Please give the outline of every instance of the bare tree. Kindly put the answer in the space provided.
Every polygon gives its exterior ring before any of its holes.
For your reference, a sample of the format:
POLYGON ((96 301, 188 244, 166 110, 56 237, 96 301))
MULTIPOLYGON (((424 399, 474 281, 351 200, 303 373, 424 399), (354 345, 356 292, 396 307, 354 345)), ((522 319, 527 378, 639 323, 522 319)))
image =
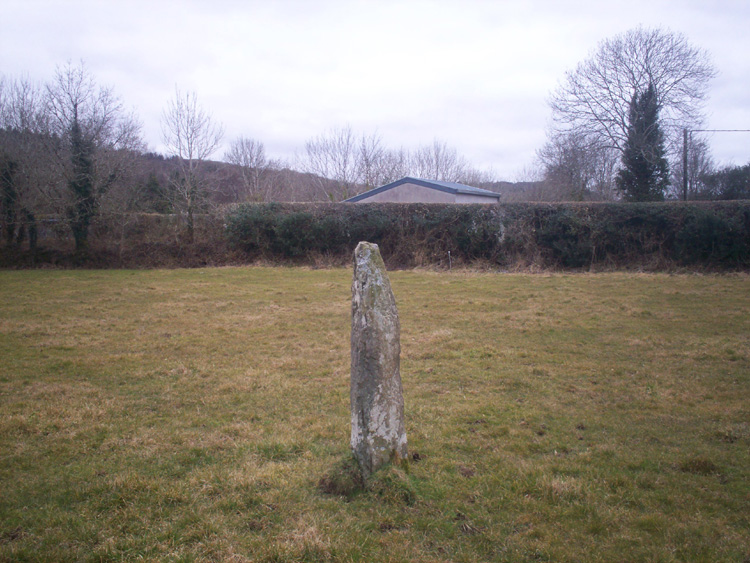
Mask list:
POLYGON ((389 183, 405 176, 414 176, 426 179, 466 183, 472 185, 493 182, 491 175, 475 170, 454 148, 439 140, 410 152, 404 149, 392 150, 385 148, 378 134, 356 136, 349 125, 310 140, 305 144, 305 154, 301 166, 303 171, 311 174, 316 186, 316 193, 331 201, 336 201, 350 197, 357 193, 389 183))
POLYGON ((410 174, 410 155, 403 147, 395 150, 385 150, 382 155, 380 165, 380 173, 381 175, 379 183, 381 185, 387 184, 393 182, 410 174))
MULTIPOLYGON (((394 150, 385 147, 380 136, 376 134, 365 135, 360 136, 359 149, 357 156, 357 178, 362 190, 367 190, 390 183, 413 173, 412 168, 415 162, 415 156, 402 148, 394 150)), ((429 152, 429 148, 424 148, 425 152, 429 152)))
POLYGON ((302 170, 313 175, 316 191, 322 197, 331 201, 338 201, 346 199, 356 193, 356 187, 360 178, 358 147, 356 137, 349 125, 344 127, 333 129, 306 142, 302 170))
POLYGON ((471 166, 467 165, 462 174, 458 178, 457 182, 465 185, 489 189, 493 191, 492 186, 497 182, 495 174, 492 170, 480 170, 471 166))
POLYGON ((243 200, 260 202, 267 201, 273 196, 273 184, 270 171, 280 169, 280 163, 266 158, 265 148, 262 142, 242 136, 233 141, 224 157, 226 161, 238 167, 240 171, 244 193, 242 197, 243 200))
MULTIPOLYGON (((694 133, 689 135, 688 150, 688 199, 702 199, 711 197, 710 191, 705 182, 706 178, 715 172, 716 168, 706 139, 694 133)), ((683 159, 676 159, 672 167, 672 190, 670 195, 678 199, 682 198, 682 188, 684 184, 684 164, 683 159)))
POLYGON ((316 193, 331 201, 343 200, 358 193, 390 182, 408 174, 410 156, 402 149, 395 151, 389 150, 384 147, 381 137, 377 133, 357 135, 349 125, 336 129, 307 141, 306 146, 302 170, 313 175, 315 179, 316 193))
POLYGON ((178 173, 171 177, 171 192, 174 197, 173 205, 186 216, 187 240, 191 244, 194 240, 194 215, 207 201, 206 186, 200 170, 202 163, 206 160, 218 149, 223 137, 223 127, 214 121, 210 115, 199 105, 195 92, 183 93, 176 89, 174 98, 168 104, 162 115, 162 138, 169 154, 175 158, 178 173))
POLYGON ((459 182, 466 173, 469 166, 466 160, 460 156, 455 148, 448 146, 446 142, 435 139, 432 143, 418 148, 411 156, 411 168, 413 175, 421 178, 440 181, 459 182))
POLYGON ((574 201, 615 199, 615 177, 619 153, 612 148, 602 145, 578 132, 558 132, 549 135, 546 143, 537 153, 537 158, 543 170, 544 187, 547 200, 574 201))
POLYGON ((32 250, 36 247, 37 217, 40 212, 45 211, 39 187, 50 183, 49 170, 42 140, 43 128, 43 89, 27 79, 7 79, 3 77, 0 81, 0 204, 4 235, 7 244, 20 244, 28 236, 29 245, 32 250))
POLYGON ((385 162, 386 151, 382 144, 381 138, 376 134, 367 135, 363 134, 360 139, 357 157, 357 174, 359 183, 364 185, 364 191, 377 187, 382 184, 386 173, 386 160, 385 162))
POLYGON ((435 139, 431 144, 422 146, 408 154, 408 175, 425 179, 460 183, 480 187, 480 185, 494 182, 493 174, 476 169, 453 147, 449 146, 446 142, 435 139))
POLYGON ((11 79, 0 77, 0 128, 22 131, 40 132, 44 115, 42 111, 43 101, 43 90, 39 85, 32 82, 27 78, 11 79))
POLYGON ((665 30, 639 27, 600 43, 596 51, 574 70, 567 73, 564 80, 551 97, 550 103, 558 130, 570 131, 594 139, 599 143, 623 152, 627 141, 630 104, 634 95, 644 92, 652 84, 656 93, 661 126, 666 136, 668 148, 676 149, 679 131, 688 124, 692 127, 701 122, 703 105, 707 95, 709 83, 716 73, 707 52, 693 47, 683 35, 665 30))
POLYGON ((127 113, 112 88, 99 86, 84 64, 75 65, 69 64, 58 68, 52 81, 46 86, 44 111, 48 135, 46 136, 56 180, 45 192, 47 198, 61 209, 73 235, 77 251, 84 250, 88 243, 89 228, 99 209, 101 199, 108 190, 125 175, 134 161, 134 155, 143 148, 140 133, 141 125, 132 114, 127 113))

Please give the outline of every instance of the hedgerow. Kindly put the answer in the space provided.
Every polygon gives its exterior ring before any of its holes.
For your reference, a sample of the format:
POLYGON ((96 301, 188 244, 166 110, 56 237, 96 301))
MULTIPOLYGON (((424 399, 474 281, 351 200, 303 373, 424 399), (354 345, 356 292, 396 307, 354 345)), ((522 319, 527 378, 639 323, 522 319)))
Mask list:
POLYGON ((32 251, 13 245, 0 246, 0 267, 185 267, 249 263, 255 261, 320 265, 348 265, 357 242, 364 240, 377 243, 389 268, 429 267, 446 268, 452 265, 478 266, 509 270, 563 269, 716 270, 750 270, 750 201, 726 202, 696 202, 551 204, 523 203, 492 205, 406 204, 242 204, 195 217, 195 240, 191 243, 183 238, 184 226, 177 215, 133 214, 103 218, 92 231, 94 237, 85 256, 72 250, 72 241, 61 239, 52 232, 41 233, 39 248, 32 251))
POLYGON ((363 239, 377 243, 390 266, 405 267, 483 262, 507 268, 528 266, 571 269, 604 267, 635 268, 701 267, 719 269, 744 269, 750 266, 750 202, 545 204, 458 205, 436 204, 247 204, 234 207, 226 214, 226 233, 229 244, 250 259, 260 258, 305 261, 322 254, 333 260, 348 261, 356 244, 363 239))

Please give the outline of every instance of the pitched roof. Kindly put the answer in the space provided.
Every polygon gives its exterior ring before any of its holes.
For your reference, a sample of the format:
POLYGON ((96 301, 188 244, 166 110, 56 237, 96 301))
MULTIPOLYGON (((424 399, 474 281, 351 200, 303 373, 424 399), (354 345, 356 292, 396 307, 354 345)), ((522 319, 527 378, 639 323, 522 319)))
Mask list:
POLYGON ((404 177, 404 178, 377 188, 375 188, 345 200, 345 202, 356 202, 404 184, 413 184, 440 191, 453 194, 463 194, 484 196, 499 199, 501 194, 492 191, 474 187, 454 182, 450 182, 420 179, 411 177, 404 177))

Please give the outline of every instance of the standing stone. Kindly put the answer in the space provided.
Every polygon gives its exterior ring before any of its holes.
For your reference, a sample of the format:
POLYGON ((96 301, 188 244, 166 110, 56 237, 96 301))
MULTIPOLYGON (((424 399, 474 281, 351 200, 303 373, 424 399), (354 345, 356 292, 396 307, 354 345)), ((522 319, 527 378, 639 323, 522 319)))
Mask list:
POLYGON ((394 296, 378 246, 372 243, 360 242, 354 252, 354 272, 352 286, 351 368, 351 447, 365 478, 388 462, 396 463, 407 457, 407 441, 404 426, 403 399, 400 372, 400 324, 394 296))

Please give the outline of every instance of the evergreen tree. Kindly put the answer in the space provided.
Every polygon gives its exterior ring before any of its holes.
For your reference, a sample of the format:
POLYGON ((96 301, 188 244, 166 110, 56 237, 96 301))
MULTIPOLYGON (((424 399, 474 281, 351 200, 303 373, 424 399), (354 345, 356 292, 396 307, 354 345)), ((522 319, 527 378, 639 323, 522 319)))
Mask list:
POLYGON ((630 106, 627 138, 622 157, 622 168, 617 176, 616 183, 625 200, 632 201, 662 201, 669 182, 669 170, 665 155, 664 136, 659 124, 659 107, 656 92, 652 83, 643 93, 634 93, 630 106))
POLYGON ((172 208, 170 204, 167 191, 160 183, 156 173, 151 172, 143 188, 142 201, 142 207, 146 212, 169 213, 173 212, 172 208))
POLYGON ((89 228, 96 211, 97 201, 94 184, 94 169, 92 156, 94 149, 93 144, 83 136, 78 117, 77 106, 74 105, 74 111, 70 134, 70 141, 72 172, 72 176, 68 183, 73 199, 73 204, 68 210, 69 222, 74 238, 77 252, 87 248, 89 228))
POLYGON ((750 199, 750 163, 743 166, 728 166, 709 174, 704 175, 701 179, 705 187, 705 192, 699 195, 701 199, 737 200, 742 199, 750 199))
POLYGON ((6 243, 10 245, 14 242, 16 232, 17 212, 17 202, 18 196, 15 183, 15 178, 18 165, 14 160, 3 158, 0 167, 0 208, 2 208, 6 243))
POLYGON ((122 104, 110 88, 99 87, 84 65, 74 66, 69 63, 66 67, 58 68, 53 81, 46 85, 43 112, 43 137, 45 148, 53 157, 49 159, 49 184, 55 187, 44 196, 56 213, 63 216, 74 237, 76 251, 85 251, 88 245, 90 227, 112 187, 123 189, 124 178, 130 173, 134 157, 141 148, 140 125, 133 117, 125 113, 122 104))

